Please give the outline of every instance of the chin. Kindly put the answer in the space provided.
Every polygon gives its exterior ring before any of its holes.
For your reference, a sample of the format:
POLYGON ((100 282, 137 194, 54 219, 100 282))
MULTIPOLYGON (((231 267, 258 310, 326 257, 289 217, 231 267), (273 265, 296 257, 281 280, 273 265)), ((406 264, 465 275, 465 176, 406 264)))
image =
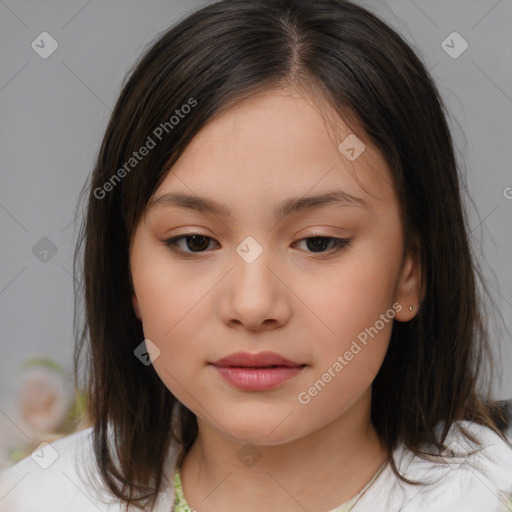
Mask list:
POLYGON ((227 414, 223 418, 222 425, 224 428, 223 432, 230 436, 234 440, 238 442, 264 446, 281 445, 292 441, 302 436, 302 433, 298 432, 294 423, 285 421, 286 415, 281 414, 264 418, 260 415, 255 414, 253 415, 246 415, 242 418, 230 418, 227 414))

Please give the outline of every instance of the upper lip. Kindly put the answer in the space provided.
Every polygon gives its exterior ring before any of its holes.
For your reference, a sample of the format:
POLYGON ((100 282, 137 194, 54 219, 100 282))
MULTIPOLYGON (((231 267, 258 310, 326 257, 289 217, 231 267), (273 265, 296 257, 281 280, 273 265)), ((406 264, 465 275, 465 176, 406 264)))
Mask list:
POLYGON ((218 366, 258 367, 281 366, 304 366, 304 364, 292 361, 276 353, 268 351, 253 354, 246 352, 236 352, 215 361, 211 364, 218 366))

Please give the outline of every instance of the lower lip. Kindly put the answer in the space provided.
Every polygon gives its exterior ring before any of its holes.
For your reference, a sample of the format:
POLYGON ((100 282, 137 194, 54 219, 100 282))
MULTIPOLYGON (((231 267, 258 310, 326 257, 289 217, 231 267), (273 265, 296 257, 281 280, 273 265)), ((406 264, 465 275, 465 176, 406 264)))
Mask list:
POLYGON ((292 367, 285 366, 269 368, 255 368, 233 367, 222 367, 213 365, 215 369, 219 372, 224 379, 235 387, 248 391, 259 391, 268 390, 276 387, 298 374, 303 370, 304 366, 292 367))

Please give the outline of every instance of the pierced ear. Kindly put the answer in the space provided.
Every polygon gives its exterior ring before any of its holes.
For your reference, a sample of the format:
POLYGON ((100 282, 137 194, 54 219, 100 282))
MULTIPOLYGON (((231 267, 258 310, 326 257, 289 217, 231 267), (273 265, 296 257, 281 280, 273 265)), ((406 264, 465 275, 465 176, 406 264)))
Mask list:
POLYGON ((140 311, 137 299, 135 295, 133 295, 132 298, 132 302, 133 306, 136 316, 140 321, 142 320, 141 317, 140 311))
POLYGON ((425 277, 422 269, 420 255, 416 241, 415 240, 403 263, 395 292, 395 302, 399 303, 403 308, 397 309, 395 316, 396 320, 403 322, 409 321, 417 315, 420 305, 423 300, 425 295, 423 287, 425 277))

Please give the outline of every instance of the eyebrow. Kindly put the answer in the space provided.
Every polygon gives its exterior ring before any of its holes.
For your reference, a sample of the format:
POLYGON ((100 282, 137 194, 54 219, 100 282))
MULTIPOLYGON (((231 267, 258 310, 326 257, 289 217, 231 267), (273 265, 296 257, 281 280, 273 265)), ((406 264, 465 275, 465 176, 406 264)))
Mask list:
MULTIPOLYGON (((278 204, 275 209, 275 217, 282 218, 292 214, 296 214, 332 205, 345 206, 356 206, 371 210, 372 206, 367 201, 362 198, 354 196, 343 191, 338 190, 318 195, 287 199, 278 204)), ((230 217, 233 211, 225 205, 217 202, 214 199, 181 193, 167 193, 154 198, 149 202, 148 211, 160 207, 169 207, 176 206, 190 209, 223 217, 230 217)))

